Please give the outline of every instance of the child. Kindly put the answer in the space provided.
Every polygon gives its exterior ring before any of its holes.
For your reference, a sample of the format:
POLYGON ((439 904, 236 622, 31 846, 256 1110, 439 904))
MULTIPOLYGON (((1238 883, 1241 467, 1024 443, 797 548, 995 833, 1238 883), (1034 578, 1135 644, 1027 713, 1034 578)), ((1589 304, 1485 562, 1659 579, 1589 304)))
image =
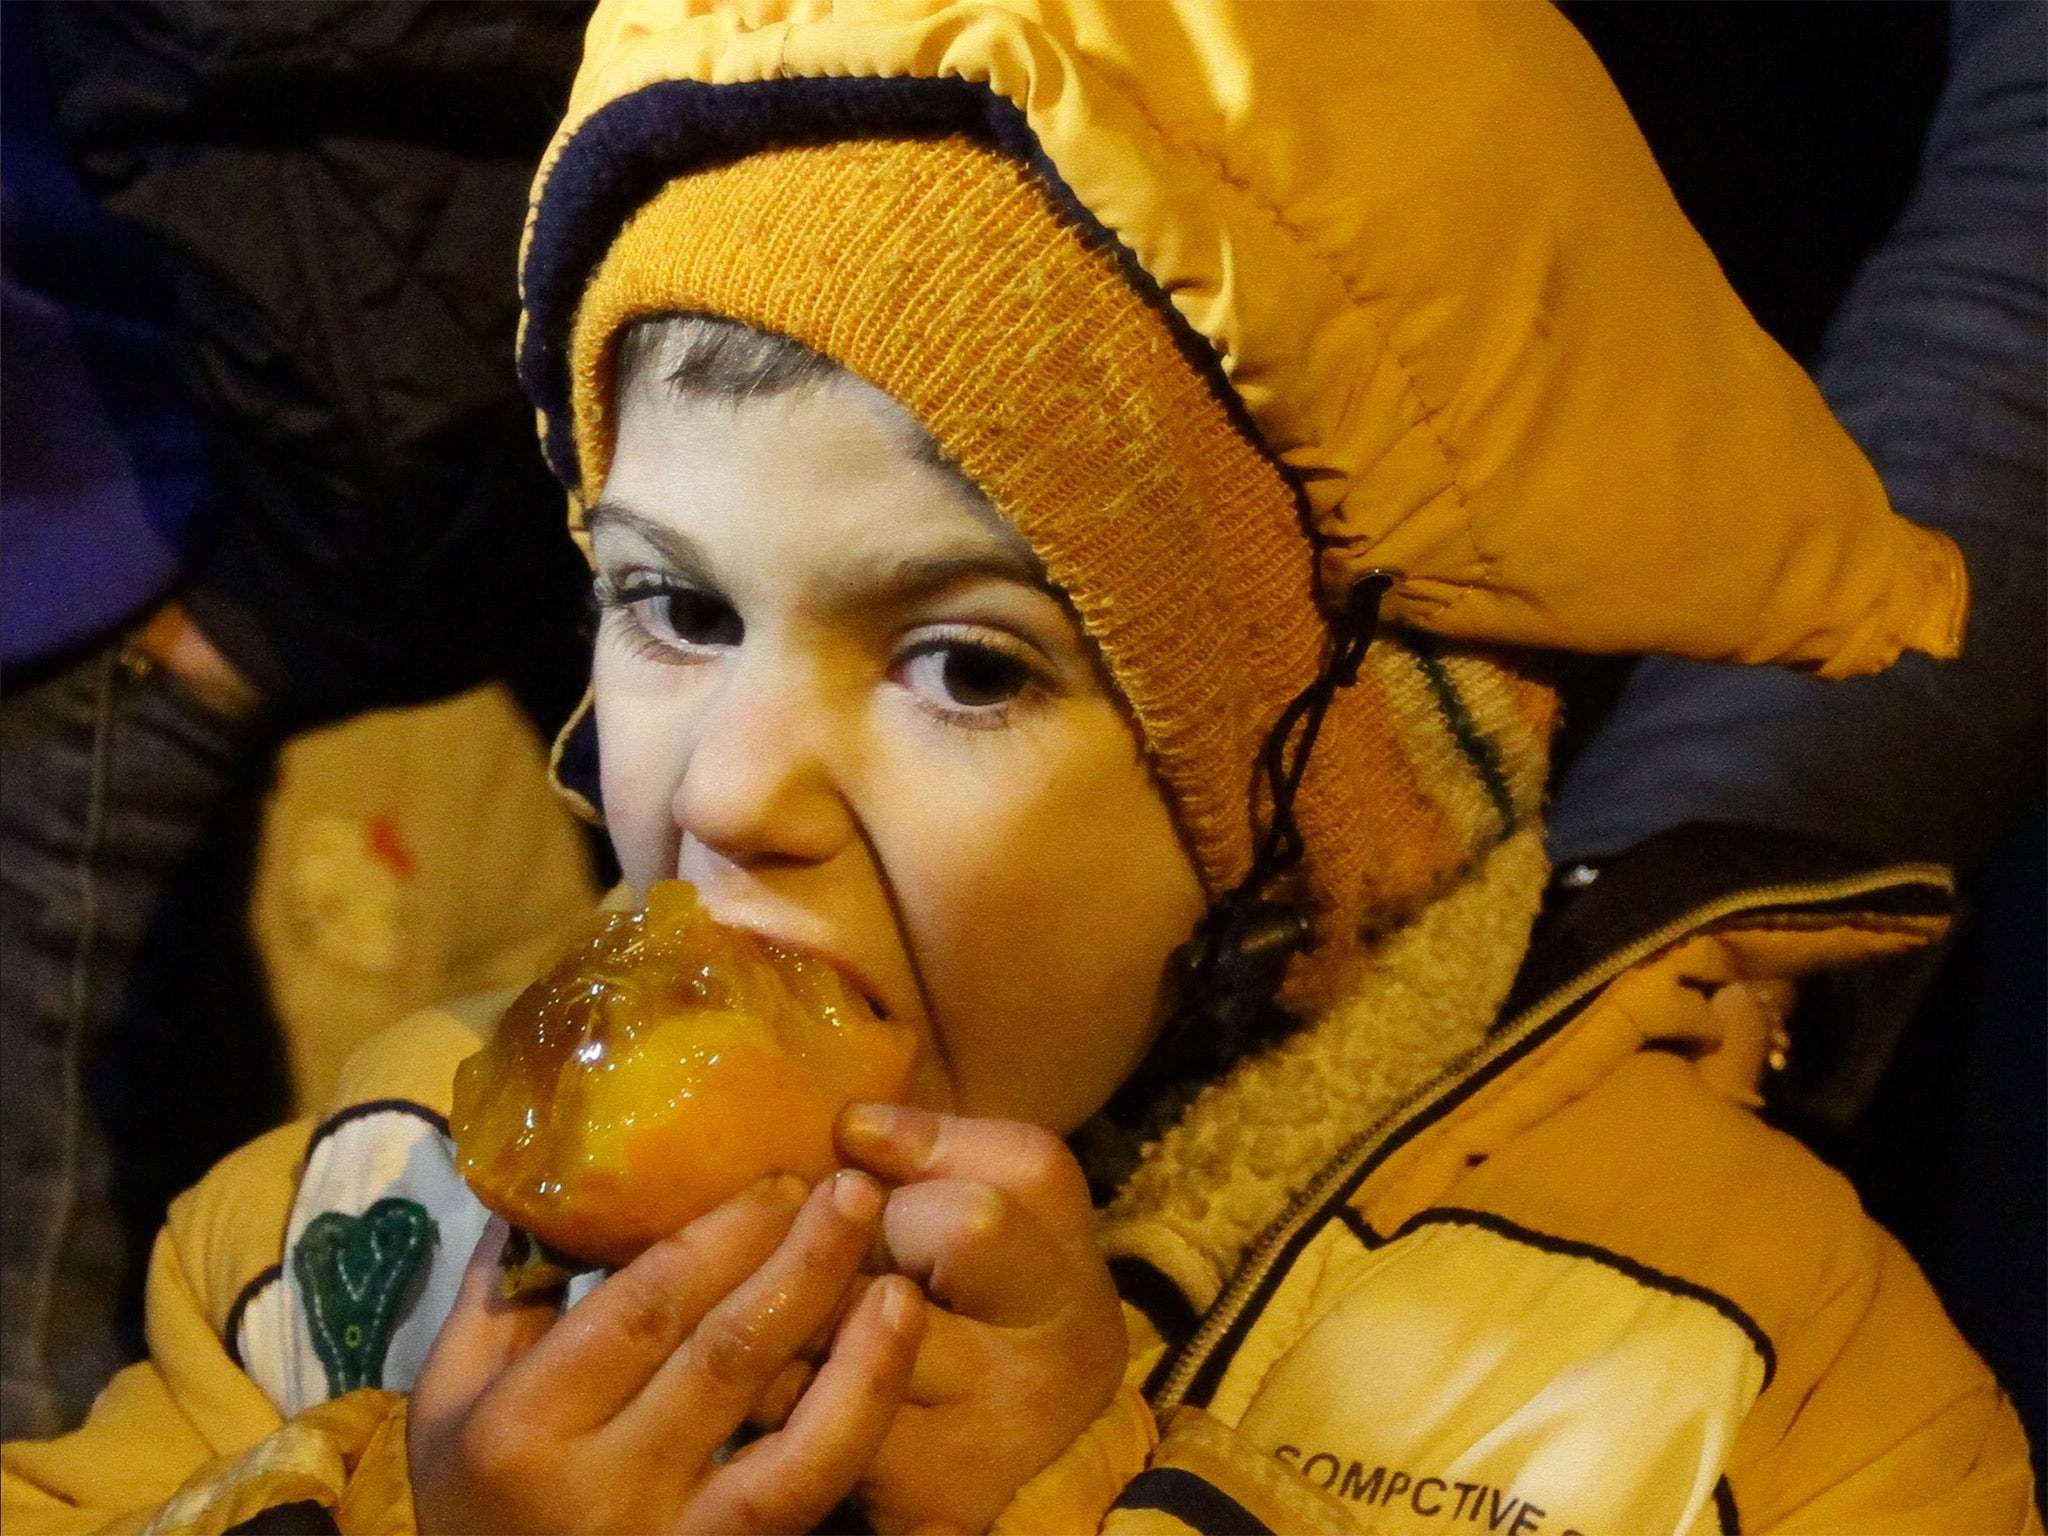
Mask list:
POLYGON ((1611 870, 1532 955, 1552 695, 1527 649, 1657 650, 1853 673, 1952 645, 1963 597, 1953 548, 1891 516, 1864 461, 1719 281, 1586 51, 1556 14, 1533 5, 902 7, 849 16, 762 4, 696 14, 637 1, 598 11, 571 114, 539 178, 525 256, 524 368, 604 609, 593 671, 604 810, 632 894, 680 873, 719 917, 824 956, 922 1042, 912 1106, 849 1111, 833 1180, 749 1191, 557 1309, 491 1295, 501 1239, 454 1174, 444 1130, 449 1074, 493 1016, 490 1003, 412 1021, 363 1050, 334 1114, 245 1148, 180 1205, 157 1255, 150 1361, 117 1377, 78 1436, 7 1451, 7 1514, 28 1529, 803 1529, 844 1516, 882 1529, 1507 1532, 2038 1529, 2018 1427, 1914 1269, 1831 1174, 1748 1114, 1783 978, 1924 942, 1945 923, 1946 876, 1704 833, 1648 870, 1611 870))

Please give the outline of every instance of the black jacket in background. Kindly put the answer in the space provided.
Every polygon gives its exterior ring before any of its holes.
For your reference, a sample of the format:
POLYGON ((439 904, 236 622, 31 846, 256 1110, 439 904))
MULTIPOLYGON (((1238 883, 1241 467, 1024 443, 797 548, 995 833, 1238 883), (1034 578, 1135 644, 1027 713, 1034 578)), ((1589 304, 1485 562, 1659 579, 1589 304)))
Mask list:
POLYGON ((294 726, 378 705, 426 699, 504 675, 544 724, 566 714, 582 684, 581 563, 563 534, 562 498, 543 468, 513 371, 516 254, 529 179, 567 98, 588 9, 567 3, 48 3, 44 6, 45 59, 63 139, 106 206, 157 236, 174 265, 176 335, 184 379, 213 431, 228 515, 218 545, 200 562, 187 604, 212 639, 274 696, 282 723, 294 726))

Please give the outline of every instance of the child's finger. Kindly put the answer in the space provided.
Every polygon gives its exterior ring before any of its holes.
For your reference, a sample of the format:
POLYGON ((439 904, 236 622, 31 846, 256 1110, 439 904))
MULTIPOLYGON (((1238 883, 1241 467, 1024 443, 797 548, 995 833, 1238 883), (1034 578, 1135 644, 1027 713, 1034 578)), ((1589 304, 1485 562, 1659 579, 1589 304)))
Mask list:
POLYGON ((781 1428, 815 1374, 816 1366, 808 1360, 796 1359, 785 1365, 768 1384, 746 1417, 747 1427, 763 1433, 781 1428))
POLYGON ((796 1356, 814 1366, 822 1362, 845 1315, 853 1309, 877 1276, 891 1267, 886 1245, 878 1221, 874 1228, 869 1252, 863 1261, 863 1268, 850 1283, 835 1311, 826 1316, 798 1348, 796 1356))
POLYGON ((917 1437, 902 1432, 922 1417, 927 1425, 945 1422, 974 1403, 995 1399, 1008 1403, 1016 1419, 1010 1435, 1013 1440, 1044 1420, 1043 1408, 1060 1408, 1074 1400, 1079 1382, 1068 1372, 1020 1372, 1017 1356, 1004 1332, 956 1315, 939 1306, 927 1306, 925 1329, 905 1396, 905 1408, 875 1473, 885 1479, 896 1473, 916 1477, 917 1469, 894 1458, 908 1449, 914 1459, 928 1459, 930 1441, 919 1444, 917 1437))
POLYGON ((925 1329, 906 1394, 906 1402, 928 1409, 968 1399, 989 1388, 1003 1370, 1001 1355, 989 1347, 992 1336, 987 1326, 957 1315, 940 1306, 927 1307, 925 1329))
POLYGON ((901 1272, 919 1281, 937 1302, 981 1323, 1022 1328, 1045 1320, 1058 1310, 1065 1296, 1065 1279, 1071 1266, 1037 1220, 1003 1190, 985 1182, 957 1178, 902 1186, 891 1193, 883 1217, 883 1231, 894 1263, 901 1272))
POLYGON ((838 1312, 868 1250, 882 1204, 882 1192, 868 1175, 848 1170, 817 1186, 779 1248, 707 1312, 612 1427, 611 1436, 629 1458, 639 1446, 658 1450, 676 1445, 677 1425, 689 1425, 691 1435, 714 1447, 735 1429, 773 1381, 821 1324, 838 1312))
POLYGON ((413 1390, 411 1412, 414 1421, 429 1426, 453 1421, 550 1329, 559 1316, 561 1295, 554 1291, 507 1300, 501 1293, 499 1259, 510 1230, 503 1218, 492 1217, 470 1256, 453 1306, 430 1351, 413 1390))
POLYGON ((848 1287, 838 1308, 824 1319, 800 1345, 795 1358, 775 1377, 748 1415, 747 1425, 763 1432, 780 1427, 798 1397, 828 1353, 833 1338, 846 1315, 854 1309, 877 1276, 867 1270, 886 1271, 889 1261, 878 1223, 863 1272, 856 1275, 848 1287))
POLYGON ((781 1430, 749 1445, 711 1480, 697 1509, 709 1529, 740 1531, 810 1530, 853 1489, 875 1458, 903 1401, 928 1309, 915 1286, 899 1275, 876 1281, 842 1323, 829 1357, 781 1430))
POLYGON ((785 1176, 744 1192, 648 1250, 596 1288, 530 1351, 504 1389, 533 1424, 559 1436, 590 1430, 610 1420, 635 1399, 717 1303, 764 1263, 790 1230, 806 1195, 801 1181, 785 1176))
POLYGON ((1094 1217, 1084 1175, 1066 1145, 1045 1129, 1020 1122, 943 1115, 909 1106, 858 1103, 843 1111, 836 1127, 838 1146, 847 1159, 893 1184, 949 1179, 976 1180, 1002 1188, 1059 1240, 1093 1247, 1094 1217))

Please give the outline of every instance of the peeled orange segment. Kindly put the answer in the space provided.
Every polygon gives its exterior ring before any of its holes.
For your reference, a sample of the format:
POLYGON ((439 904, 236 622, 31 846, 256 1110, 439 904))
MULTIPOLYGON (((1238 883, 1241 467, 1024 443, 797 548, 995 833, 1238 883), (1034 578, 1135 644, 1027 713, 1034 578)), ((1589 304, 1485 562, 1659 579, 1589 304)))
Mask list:
POLYGON ((833 967, 714 924, 684 881, 655 884, 642 912, 601 914, 589 938, 512 1003, 489 1044, 457 1068, 451 1124, 460 1169, 484 1205, 555 1250, 594 1264, 616 1267, 761 1178, 786 1171, 814 1181, 836 1168, 831 1127, 843 1105, 858 1099, 899 1100, 906 1094, 915 1041, 908 1027, 881 1021, 833 967))

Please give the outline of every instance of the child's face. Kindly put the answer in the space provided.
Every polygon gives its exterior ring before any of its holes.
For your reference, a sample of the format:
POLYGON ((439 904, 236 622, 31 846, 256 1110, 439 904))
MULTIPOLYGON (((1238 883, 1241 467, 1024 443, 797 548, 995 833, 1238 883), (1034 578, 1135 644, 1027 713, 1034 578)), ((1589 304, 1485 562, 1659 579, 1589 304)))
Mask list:
POLYGON ((891 1016, 912 1022, 921 1041, 915 1097, 935 1109, 1030 1120, 1064 1134, 1088 1117, 1141 1059, 1160 1022, 1165 964, 1203 911, 1203 893, 1127 720, 1081 633, 1024 542, 950 474, 921 457, 910 423, 881 393, 854 379, 736 404, 679 397, 649 372, 622 382, 617 453, 591 527, 605 608, 593 666, 606 816, 627 879, 637 893, 667 875, 690 880, 717 918, 830 959, 891 1016))

